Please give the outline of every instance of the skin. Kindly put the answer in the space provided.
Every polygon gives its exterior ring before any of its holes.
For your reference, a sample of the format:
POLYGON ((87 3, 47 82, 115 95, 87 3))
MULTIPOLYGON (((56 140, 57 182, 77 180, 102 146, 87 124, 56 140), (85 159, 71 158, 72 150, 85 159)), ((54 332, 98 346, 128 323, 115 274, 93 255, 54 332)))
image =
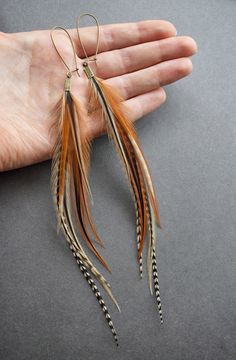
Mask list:
MULTIPOLYGON (((50 31, 32 31, 34 32, 10 34, 0 33, 0 76, 1 80, 0 93, 0 170, 4 171, 29 165, 46 160, 51 158, 56 138, 56 132, 51 130, 56 118, 55 107, 62 95, 66 73, 66 69, 52 45, 50 37, 50 31)), ((192 70, 192 64, 190 58, 197 50, 197 45, 192 38, 184 36, 176 36, 176 30, 171 23, 161 20, 153 20, 135 23, 107 25, 101 27, 99 52, 96 63, 90 63, 97 77, 102 78, 109 84, 117 88, 124 100, 124 104, 129 110, 129 115, 133 122, 154 110, 164 103, 166 96, 163 86, 174 82, 190 74, 192 70)), ((88 81, 83 72, 82 67, 84 54, 77 36, 76 30, 69 30, 75 45, 80 78, 74 73, 72 80, 72 93, 78 97, 81 104, 86 108, 88 99, 88 81)), ((82 124, 84 134, 92 139, 100 135, 105 131, 103 121, 97 112, 91 112, 86 122, 82 124)), ((65 61, 72 70, 76 67, 73 61, 73 51, 67 36, 58 30, 54 35, 56 44, 65 61)), ((94 54, 96 46, 96 28, 91 27, 81 29, 81 37, 89 57, 94 54)))

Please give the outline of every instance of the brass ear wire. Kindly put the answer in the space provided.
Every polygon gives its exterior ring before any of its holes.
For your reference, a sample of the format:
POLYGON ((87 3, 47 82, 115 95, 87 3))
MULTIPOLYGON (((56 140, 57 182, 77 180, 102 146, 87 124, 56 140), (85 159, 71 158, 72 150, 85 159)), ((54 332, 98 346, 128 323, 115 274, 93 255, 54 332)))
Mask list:
POLYGON ((68 31, 64 28, 59 26, 55 26, 55 27, 51 29, 50 34, 51 40, 56 52, 61 60, 65 66, 67 70, 67 78, 70 78, 75 71, 80 78, 79 71, 77 63, 77 57, 74 44, 72 39, 68 31), (71 70, 69 66, 67 64, 57 47, 53 36, 53 32, 57 30, 61 30, 64 31, 67 35, 69 39, 70 43, 72 47, 74 60, 75 68, 76 69, 71 70))
POLYGON ((77 32, 79 40, 85 56, 87 62, 95 61, 96 62, 99 48, 100 36, 100 26, 96 17, 93 15, 89 13, 83 13, 85 14, 81 14, 77 19, 77 32), (86 16, 93 18, 95 22, 97 29, 97 36, 95 54, 93 58, 89 57, 87 53, 83 42, 80 35, 80 31, 79 28, 81 19, 86 16))

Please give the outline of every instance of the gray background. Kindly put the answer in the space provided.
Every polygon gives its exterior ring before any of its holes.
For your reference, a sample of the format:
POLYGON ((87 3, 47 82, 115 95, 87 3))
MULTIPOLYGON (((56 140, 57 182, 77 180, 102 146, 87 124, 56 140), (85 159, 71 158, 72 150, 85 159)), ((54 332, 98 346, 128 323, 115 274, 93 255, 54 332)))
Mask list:
POLYGON ((55 220, 49 185, 50 166, 48 162, 0 175, 0 227, 1 253, 0 257, 1 287, 1 317, 0 360, 21 359, 112 359, 227 360, 236 359, 236 188, 235 184, 236 126, 235 119, 236 77, 235 62, 236 56, 235 17, 236 1, 191 0, 99 1, 32 1, 0 1, 0 30, 10 32, 49 28, 55 25, 73 27, 75 15, 86 11, 95 13, 103 24, 158 18, 167 19, 175 24, 179 35, 186 34, 195 38, 199 47, 198 55, 193 59, 194 69, 192 76, 166 88, 168 96, 167 101, 160 109, 138 122, 137 129, 152 170, 154 183, 158 190, 161 218, 165 228, 159 235, 159 272, 165 323, 161 328, 153 299, 148 291, 147 278, 139 281, 135 257, 134 218, 132 201, 120 165, 112 148, 105 137, 96 140, 93 148, 91 182, 95 202, 94 213, 96 224, 107 245, 105 254, 113 270, 112 276, 107 275, 118 298, 122 310, 121 314, 107 301, 120 337, 120 347, 116 349, 99 307, 79 271, 62 237, 56 237, 55 220))

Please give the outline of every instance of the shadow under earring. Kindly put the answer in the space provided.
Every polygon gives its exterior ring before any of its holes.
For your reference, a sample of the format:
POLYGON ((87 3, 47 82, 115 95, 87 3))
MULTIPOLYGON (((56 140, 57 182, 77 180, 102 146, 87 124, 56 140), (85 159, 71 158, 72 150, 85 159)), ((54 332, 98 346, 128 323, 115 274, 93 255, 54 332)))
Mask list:
POLYGON ((81 46, 84 52, 85 58, 82 66, 91 86, 92 98, 90 101, 92 108, 100 108, 105 119, 108 135, 115 143, 116 149, 121 158, 125 168, 129 183, 133 193, 136 212, 136 235, 140 276, 142 277, 143 268, 142 259, 142 253, 146 235, 146 229, 148 229, 149 237, 147 259, 147 266, 149 278, 149 286, 152 295, 153 293, 153 284, 161 323, 163 322, 159 285, 156 260, 156 224, 161 228, 157 202, 151 177, 147 163, 142 152, 138 138, 133 125, 131 121, 127 115, 123 105, 123 100, 114 88, 110 87, 101 79, 95 76, 89 64, 92 61, 97 61, 97 57, 99 46, 99 25, 96 17, 91 14, 81 14, 77 20, 77 31, 81 46), (97 29, 97 43, 94 57, 88 57, 87 53, 79 32, 79 26, 81 18, 87 16, 94 19, 97 29))
POLYGON ((60 102, 60 118, 58 126, 58 136, 53 155, 52 166, 51 182, 58 222, 58 228, 62 228, 65 235, 66 239, 83 275, 97 299, 100 305, 117 344, 118 342, 116 331, 107 308, 101 295, 97 287, 92 278, 91 273, 99 281, 106 292, 118 308, 119 307, 110 289, 110 286, 106 280, 94 266, 87 256, 79 241, 76 231, 77 227, 88 246, 101 262, 108 271, 109 268, 105 261, 98 252, 91 239, 90 232, 99 244, 101 241, 92 222, 89 201, 91 194, 87 174, 87 170, 89 165, 90 149, 90 140, 81 135, 81 131, 80 127, 81 119, 87 115, 81 105, 71 91, 71 81, 75 72, 79 77, 75 50, 73 42, 67 30, 60 27, 56 27, 51 30, 51 39, 54 47, 58 55, 65 66, 67 71, 63 95, 60 102), (69 39, 73 50, 75 69, 71 70, 66 63, 59 51, 54 41, 53 32, 56 30, 61 30, 65 32, 69 39))

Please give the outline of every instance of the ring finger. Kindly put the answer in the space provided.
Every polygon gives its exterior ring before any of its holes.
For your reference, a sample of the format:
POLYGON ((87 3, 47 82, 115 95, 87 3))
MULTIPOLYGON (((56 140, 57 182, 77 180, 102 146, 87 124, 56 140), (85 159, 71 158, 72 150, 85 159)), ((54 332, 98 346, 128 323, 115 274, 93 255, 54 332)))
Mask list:
POLYGON ((159 64, 131 73, 116 77, 106 80, 106 83, 116 88, 119 92, 123 99, 129 99, 134 97, 138 95, 146 93, 176 81, 186 76, 191 73, 192 69, 192 61, 188 58, 181 58, 163 62, 159 64))

